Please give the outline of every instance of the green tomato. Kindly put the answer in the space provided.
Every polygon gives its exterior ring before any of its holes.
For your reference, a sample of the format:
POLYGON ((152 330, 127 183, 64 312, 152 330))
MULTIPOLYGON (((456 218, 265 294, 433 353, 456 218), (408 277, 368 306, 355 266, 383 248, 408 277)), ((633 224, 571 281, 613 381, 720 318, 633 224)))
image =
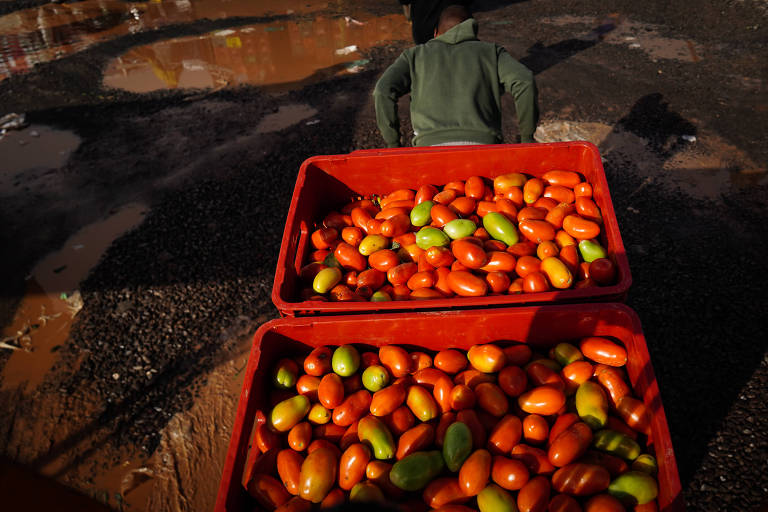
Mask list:
POLYGON ((443 228, 444 232, 452 239, 457 239, 472 235, 476 231, 477 227, 475 223, 467 219, 454 219, 446 224, 443 228))
POLYGON ((419 248, 426 250, 434 246, 447 246, 450 242, 449 236, 441 230, 433 227, 425 227, 416 232, 416 243, 419 248))
POLYGON ((656 458, 652 455, 648 454, 642 454, 632 462, 631 469, 637 471, 641 471, 646 473, 650 475, 655 475, 658 470, 658 466, 656 458))
POLYGON ((519 235, 513 223, 506 218, 503 214, 496 212, 490 212, 483 217, 483 226, 491 237, 504 243, 509 246, 513 245, 519 241, 519 235))
POLYGON ((597 242, 594 240, 581 240, 578 245, 579 251, 584 261, 588 263, 600 258, 607 258, 607 251, 597 242))
POLYGON ((392 300, 388 293, 384 291, 379 290, 379 291, 374 292, 370 299, 371 302, 381 302, 390 301, 392 300))
POLYGON ((412 225, 420 227, 428 224, 431 220, 431 209, 435 204, 431 201, 424 201, 413 208, 410 213, 410 220, 412 225))
POLYGON ((490 484, 481 491, 477 496, 477 502, 480 512, 517 512, 518 510, 515 500, 506 490, 495 484, 490 484))
POLYGON ((636 471, 627 471, 619 476, 610 483, 608 490, 609 493, 618 499, 624 504, 630 507, 637 505, 642 505, 651 501, 657 497, 658 493, 658 485, 655 479, 651 476, 644 472, 636 471))
POLYGON ((578 348, 569 343, 560 343, 554 347, 552 355, 557 362, 564 367, 573 362, 585 359, 578 348))
POLYGON ((276 366, 273 372, 273 382, 275 386, 281 389, 290 389, 294 387, 296 383, 298 374, 298 366, 295 361, 288 359, 281 359, 276 366))
POLYGON ((358 351, 351 345, 341 345, 333 353, 331 364, 334 372, 343 377, 347 377, 353 375, 358 369, 360 365, 360 356, 358 351))
POLYGON ((382 389, 387 386, 390 380, 389 374, 383 366, 377 365, 372 365, 364 370, 362 376, 362 382, 364 387, 373 393, 382 389))

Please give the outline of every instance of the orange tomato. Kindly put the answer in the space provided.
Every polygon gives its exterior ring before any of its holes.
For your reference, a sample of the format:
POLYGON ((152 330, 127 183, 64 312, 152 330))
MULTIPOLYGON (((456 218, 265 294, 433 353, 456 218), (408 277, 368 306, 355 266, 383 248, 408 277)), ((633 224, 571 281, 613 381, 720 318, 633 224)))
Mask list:
POLYGON ((476 396, 473 390, 468 386, 460 384, 453 387, 450 393, 450 408, 457 411, 460 410, 473 408, 476 402, 476 396))
POLYGON ((573 246, 577 245, 576 240, 563 230, 561 229, 556 233, 555 240, 556 244, 560 247, 563 248, 567 246, 573 246))
POLYGON ((389 207, 391 208, 386 208, 377 213, 374 218, 383 221, 391 218, 397 215, 402 214, 409 214, 408 209, 400 207, 389 207))
POLYGON ((315 249, 327 249, 331 246, 331 242, 337 240, 338 236, 338 231, 333 228, 320 228, 312 233, 311 238, 311 242, 315 249))
POLYGON ((510 200, 506 198, 502 197, 495 200, 497 211, 501 213, 506 216, 509 220, 513 220, 517 218, 518 210, 515 204, 510 200))
POLYGON ((302 451, 307 449, 312 439, 312 427, 309 422, 303 421, 292 427, 288 433, 287 440, 289 447, 296 451, 302 451))
POLYGON ((458 481, 462 491, 465 496, 475 496, 484 489, 487 484, 491 473, 492 457, 490 453, 484 449, 478 449, 471 454, 464 462, 459 471, 458 481))
POLYGON ((596 223, 592 221, 575 214, 573 214, 565 217, 562 228, 570 235, 576 239, 581 240, 586 240, 596 238, 600 233, 600 226, 596 223))
POLYGON ((481 372, 488 373, 494 373, 499 371, 506 365, 506 356, 502 349, 496 345, 491 343, 472 345, 467 352, 467 357, 473 368, 481 372))
POLYGON ((418 264, 411 262, 406 262, 391 268, 387 271, 387 280, 393 285, 405 285, 410 277, 414 275, 418 270, 418 264))
POLYGON ((572 276, 577 275, 580 261, 580 259, 576 245, 568 245, 563 247, 562 247, 557 255, 562 262, 566 265, 572 276))
POLYGON ((566 187, 559 185, 550 185, 545 188, 543 194, 544 197, 553 199, 558 203, 564 203, 569 204, 574 202, 575 196, 572 190, 566 187))
POLYGON ((519 209, 523 207, 525 203, 524 199, 524 195, 522 187, 512 187, 501 195, 505 198, 509 200, 519 209))
POLYGON ((598 381, 608 393, 610 399, 614 407, 618 404, 619 400, 625 396, 629 395, 631 391, 623 376, 622 372, 617 368, 603 364, 598 364, 594 370, 594 375, 598 381))
POLYGON ((484 296, 487 292, 487 285, 483 279, 474 275, 466 270, 451 271, 447 276, 447 284, 452 292, 461 296, 484 296))
POLYGON ((322 377, 318 389, 318 399, 321 404, 328 409, 332 409, 340 405, 344 399, 344 388, 341 377, 335 373, 328 373, 322 377))
POLYGON ((465 354, 455 349, 446 349, 438 352, 434 358, 434 366, 439 369, 448 374, 455 374, 467 368, 468 360, 465 354))
POLYGON ((401 347, 393 345, 385 345, 379 348, 379 358, 382 364, 390 373, 393 377, 398 378, 403 377, 411 372, 411 360, 409 354, 401 347))
POLYGON ((406 233, 409 229, 411 225, 409 216, 401 213, 393 216, 389 218, 382 223, 380 231, 383 236, 392 238, 406 233))
POLYGON ((623 366, 627 360, 627 354, 625 349, 621 346, 603 337, 586 337, 581 339, 579 347, 584 356, 596 362, 615 367, 623 366))
POLYGON ((404 403, 407 395, 407 390, 405 384, 393 384, 373 393, 369 409, 372 415, 379 417, 388 415, 392 413, 404 403))
POLYGON ((562 432, 569 427, 580 420, 579 416, 576 413, 568 412, 558 416, 550 430, 549 437, 549 444, 551 445, 557 437, 562 432))
POLYGON ((343 491, 338 488, 333 488, 329 493, 321 502, 319 506, 320 510, 329 510, 344 504, 345 502, 345 495, 343 491))
POLYGON ((565 384, 566 390, 566 394, 570 396, 575 392, 579 385, 587 380, 592 376, 593 370, 593 365, 586 361, 575 361, 565 366, 561 371, 560 375, 565 384))
POLYGON ((522 278, 525 278, 528 274, 540 271, 541 264, 541 260, 540 260, 534 256, 520 256, 517 260, 515 268, 515 272, 522 278))
POLYGON ((455 259, 451 251, 448 247, 443 247, 433 246, 426 250, 425 256, 428 262, 434 267, 449 266, 453 263, 455 259))
POLYGON ((560 259, 554 256, 543 259, 540 267, 541 272, 545 274, 549 283, 556 289, 568 289, 573 283, 573 275, 567 266, 560 259))
POLYGON ((499 417, 505 415, 509 409, 509 403, 507 397, 498 385, 486 382, 478 384, 474 389, 478 405, 484 410, 494 416, 499 417))
POLYGON ((542 196, 537 199, 533 204, 533 206, 538 208, 542 208, 549 212, 559 204, 556 200, 550 197, 546 197, 542 196))
POLYGON ((519 490, 524 487, 530 478, 530 474, 525 464, 517 460, 498 455, 494 455, 492 463, 491 477, 494 482, 503 488, 509 490, 519 490))
POLYGON ((532 206, 526 206, 519 210, 516 217, 518 222, 525 220, 544 220, 548 213, 546 209, 532 206))
MULTIPOLYGON (((296 388, 298 393, 307 397, 312 402, 317 401, 317 390, 321 379, 316 376, 307 374, 299 377, 296 384, 296 388)), ((329 363, 330 365, 330 358, 329 363)), ((305 370, 306 372, 306 365, 305 370)))
POLYGON ((433 222, 433 226, 441 228, 447 223, 458 218, 456 214, 448 207, 440 204, 436 204, 431 208, 430 212, 433 222))
POLYGON ((408 210, 412 210, 414 203, 412 199, 409 200, 397 200, 386 203, 386 207, 391 208, 404 208, 408 210))
POLYGON ((424 352, 417 351, 415 352, 411 352, 410 356, 412 360, 412 364, 411 367, 413 371, 417 371, 426 368, 431 367, 433 363, 432 357, 424 352))
POLYGON ((495 382, 495 378, 493 374, 484 373, 474 369, 468 369, 457 374, 454 378, 454 383, 466 385, 473 389, 478 384, 482 382, 495 382))
POLYGON ((526 412, 532 414, 540 414, 545 416, 555 414, 562 408, 565 403, 565 396, 562 390, 554 386, 544 385, 529 390, 518 397, 518 403, 521 409, 526 412))
POLYGON ((506 251, 507 252, 519 258, 525 256, 532 256, 536 254, 537 244, 525 240, 508 247, 506 251))
POLYGON ((499 251, 491 251, 486 254, 486 263, 479 269, 485 272, 513 272, 515 269, 517 261, 515 256, 507 252, 499 251))
POLYGON ((593 190, 590 184, 586 182, 583 182, 574 187, 574 193, 576 197, 593 197, 593 190))
POLYGON ((476 207, 476 203, 475 199, 468 197, 462 196, 457 198, 449 204, 449 208, 464 217, 468 216, 474 212, 476 207))
POLYGON ((357 248, 345 242, 339 243, 334 252, 334 256, 341 266, 346 270, 354 270, 358 272, 362 272, 367 268, 368 264, 366 257, 359 252, 357 248))
POLYGON ((354 443, 344 451, 339 461, 339 467, 338 484, 340 488, 347 491, 351 489, 364 478, 367 465, 371 458, 371 450, 365 445, 361 443, 354 443))
POLYGON ((433 444, 435 436, 435 429, 430 423, 421 423, 401 434, 399 439, 396 454, 396 459, 399 460, 414 452, 427 449, 433 444))
POLYGON ((257 423, 255 427, 253 436, 255 444, 261 452, 268 452, 269 450, 279 448, 281 443, 281 439, 277 433, 269 427, 265 421, 261 423, 257 423))
POLYGON ((413 385, 408 388, 406 400, 406 404, 416 417, 423 422, 428 421, 439 416, 440 412, 440 408, 430 392, 418 385, 413 385))
MULTIPOLYGON (((585 503, 583 511, 586 512, 625 512, 626 510, 620 501, 610 494, 599 494, 594 496, 593 496, 585 503)), ((634 511, 638 511, 636 507, 634 511)))
POLYGON ((530 219, 521 221, 518 226, 520 233, 533 243, 540 243, 549 240, 554 240, 555 234, 555 228, 550 224, 544 220, 537 220, 530 219))
POLYGON ((471 198, 476 199, 481 199, 485 196, 486 190, 486 186, 484 181, 482 177, 478 176, 472 176, 465 181, 464 195, 471 198))
POLYGON ((350 213, 350 215, 353 225, 359 228, 364 232, 368 233, 368 225, 369 221, 374 220, 371 214, 368 210, 359 207, 355 207, 350 213))
POLYGON ((515 278, 511 283, 508 289, 507 294, 518 294, 523 293, 523 278, 515 278))
POLYGON ((511 280, 507 273, 498 271, 491 271, 486 275, 485 279, 491 291, 491 292, 499 294, 506 292, 509 288, 511 284, 511 280))
POLYGON ((552 477, 552 486, 558 492, 574 496, 588 496, 603 491, 608 488, 610 481, 610 475, 607 469, 597 465, 580 463, 572 463, 557 470, 552 477))
POLYGON ((411 276, 408 280, 406 284, 410 290, 416 290, 422 288, 430 288, 435 285, 436 281, 435 274, 431 271, 424 271, 420 272, 417 272, 411 276))
POLYGON ((369 255, 368 262, 372 268, 382 272, 386 272, 400 263, 399 259, 396 253, 389 249, 382 249, 369 255))
POLYGON ((506 174, 500 175, 494 178, 493 182, 493 186, 495 193, 502 194, 512 188, 522 187, 527 180, 526 176, 520 173, 508 173, 506 174))
POLYGON ((488 447, 493 453, 500 454, 507 454, 519 443, 522 436, 522 422, 516 415, 508 414, 503 417, 491 431, 488 440, 488 447))
POLYGON ((454 385, 450 378, 446 375, 439 378, 435 381, 433 388, 433 395, 443 414, 451 410, 451 403, 450 394, 454 386, 454 385))
POLYGON ((550 288, 549 283, 545 275, 541 272, 532 272, 523 277, 523 291, 527 293, 548 292, 550 288))
POLYGON ((414 199, 415 194, 413 190, 404 188, 402 189, 398 189, 390 193, 385 196, 380 200, 380 204, 382 208, 386 208, 387 204, 388 204, 394 201, 405 200, 410 200, 414 199))
POLYGON ((602 223, 602 215, 599 208, 591 198, 587 197, 579 197, 575 199, 575 208, 577 213, 584 218, 597 223, 602 223))
POLYGON ((454 180, 456 181, 451 181, 445 184, 443 187, 444 190, 454 190, 461 195, 465 195, 465 182, 460 180, 454 180))
POLYGON ((530 204, 534 203, 542 194, 544 190, 544 183, 541 179, 537 178, 531 178, 524 184, 523 189, 523 198, 525 203, 530 204))
POLYGON ((551 487, 548 479, 541 476, 536 476, 528 481, 519 492, 517 498, 517 504, 519 512, 546 512, 550 496, 551 487))
POLYGON ((550 170, 540 177, 550 185, 558 185, 572 189, 583 181, 578 173, 572 171, 558 170, 550 170))
POLYGON ((575 461, 585 453, 593 439, 592 431, 586 423, 579 421, 573 423, 560 433, 551 443, 548 450, 548 459, 555 467, 561 467, 575 461))
POLYGON ((530 444, 540 444, 547 440, 549 432, 549 426, 546 420, 542 416, 535 414, 528 414, 523 421, 523 435, 525 440, 530 444))
POLYGON ((450 189, 446 189, 436 194, 432 199, 437 204, 447 205, 456 199, 459 195, 456 190, 450 189))
POLYGON ((544 220, 551 224, 555 229, 561 229, 564 218, 574 212, 574 207, 572 204, 564 203, 560 203, 549 211, 546 216, 544 220))
POLYGON ((338 458, 335 452, 329 448, 320 448, 308 454, 301 466, 299 481, 299 496, 314 503, 320 503, 330 491, 336 481, 336 477, 338 468, 338 458))

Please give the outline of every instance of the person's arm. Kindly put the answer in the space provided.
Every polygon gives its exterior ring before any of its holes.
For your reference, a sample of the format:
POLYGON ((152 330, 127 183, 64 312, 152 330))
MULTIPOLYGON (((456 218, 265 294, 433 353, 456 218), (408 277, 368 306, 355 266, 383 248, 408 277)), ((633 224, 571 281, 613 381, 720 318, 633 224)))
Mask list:
POLYGON ((521 136, 521 142, 535 142, 533 136, 539 119, 538 98, 538 91, 533 73, 525 66, 510 56, 504 48, 498 47, 498 70, 499 78, 505 92, 511 93, 514 99, 518 118, 519 129, 521 136))
POLYGON ((399 121, 397 103, 399 98, 409 92, 411 87, 410 66, 405 51, 383 74, 375 86, 374 97, 377 125, 382 136, 388 147, 400 147, 400 140, 399 121))

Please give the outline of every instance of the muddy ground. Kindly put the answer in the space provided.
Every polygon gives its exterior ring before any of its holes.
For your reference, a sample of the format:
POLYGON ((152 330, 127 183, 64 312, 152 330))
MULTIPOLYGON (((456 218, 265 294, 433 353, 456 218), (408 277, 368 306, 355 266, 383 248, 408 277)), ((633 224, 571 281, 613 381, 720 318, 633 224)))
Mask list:
MULTIPOLYGON (((273 14, 172 24, 153 30, 120 36, 0 81, 0 113, 23 112, 38 131, 54 129, 70 134, 50 138, 62 146, 62 161, 0 174, 0 322, 11 326, 33 281, 44 279, 43 258, 69 246, 88 245, 71 241, 81 229, 119 218, 96 257, 98 264, 46 288, 48 301, 67 301, 60 333, 36 348, 34 333, 24 343, 48 357, 28 362, 18 351, 0 350, 0 455, 119 510, 207 510, 212 508, 253 331, 277 313, 269 298, 284 222, 297 170, 305 157, 381 147, 370 94, 378 76, 410 42, 394 41, 365 51, 366 64, 358 73, 337 75, 321 71, 310 79, 274 87, 237 86, 214 90, 175 89, 139 94, 102 87, 102 73, 112 59, 137 46, 171 38, 307 15, 273 14)), ((634 280, 627 302, 640 315, 663 399, 689 510, 756 510, 768 497, 768 355, 765 286, 768 138, 768 11, 764 1, 699 2, 554 1, 476 2, 482 39, 496 41, 535 72, 540 92, 539 141, 587 139, 599 146, 634 280)), ((361 9, 371 17, 399 13, 397 3, 365 1, 361 9)), ((504 100, 506 141, 517 137, 513 103, 504 100)), ((79 256, 65 256, 47 272, 65 275, 79 256)), ((344 16, 343 5, 332 2, 323 15, 344 16)), ((30 128, 7 135, 32 143, 30 128)), ((3 1, 3 13, 33 4, 13 6, 3 1)), ((401 102, 404 129, 409 127, 405 103, 401 102)))

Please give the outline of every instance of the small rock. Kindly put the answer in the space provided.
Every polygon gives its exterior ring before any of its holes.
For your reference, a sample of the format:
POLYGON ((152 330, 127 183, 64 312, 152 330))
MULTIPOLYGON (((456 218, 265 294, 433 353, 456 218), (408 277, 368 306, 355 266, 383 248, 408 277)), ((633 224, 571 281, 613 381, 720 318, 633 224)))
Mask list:
POLYGON ((120 374, 118 373, 114 373, 113 372, 112 377, 115 380, 119 380, 120 376, 120 374))

